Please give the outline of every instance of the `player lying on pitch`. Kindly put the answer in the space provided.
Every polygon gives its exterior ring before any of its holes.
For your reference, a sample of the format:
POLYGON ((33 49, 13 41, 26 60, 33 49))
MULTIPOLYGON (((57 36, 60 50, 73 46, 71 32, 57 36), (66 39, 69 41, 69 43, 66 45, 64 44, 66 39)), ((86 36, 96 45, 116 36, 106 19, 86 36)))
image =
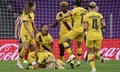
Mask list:
POLYGON ((63 64, 65 63, 60 60, 56 60, 54 56, 51 52, 44 50, 43 51, 39 51, 35 52, 35 51, 30 54, 29 53, 28 60, 28 64, 29 62, 27 69, 38 69, 42 68, 53 69, 64 69, 65 64, 63 64))
POLYGON ((28 62, 29 64, 27 68, 30 69, 34 69, 45 68, 49 68, 56 69, 54 68, 59 69, 64 69, 65 63, 60 60, 56 60, 52 52, 52 44, 53 40, 51 35, 49 34, 48 29, 48 25, 47 24, 43 24, 41 27, 41 32, 38 32, 36 35, 36 40, 37 50, 29 53, 28 58, 28 62))

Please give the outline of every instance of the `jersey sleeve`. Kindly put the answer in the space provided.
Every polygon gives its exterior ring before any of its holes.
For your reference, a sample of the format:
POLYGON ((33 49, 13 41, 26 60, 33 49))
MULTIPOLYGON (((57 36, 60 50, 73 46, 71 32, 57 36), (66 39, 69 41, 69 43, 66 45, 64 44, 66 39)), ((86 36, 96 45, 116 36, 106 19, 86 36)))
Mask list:
POLYGON ((57 13, 56 16, 56 20, 60 18, 60 13, 57 13))

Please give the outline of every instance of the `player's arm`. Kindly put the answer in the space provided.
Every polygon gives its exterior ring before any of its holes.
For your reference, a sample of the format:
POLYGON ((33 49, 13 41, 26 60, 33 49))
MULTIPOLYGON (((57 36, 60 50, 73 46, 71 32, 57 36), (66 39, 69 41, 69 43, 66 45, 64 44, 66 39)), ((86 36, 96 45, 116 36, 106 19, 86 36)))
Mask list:
POLYGON ((40 39, 39 38, 40 34, 38 33, 37 32, 35 39, 36 47, 36 51, 39 51, 40 43, 40 39))
POLYGON ((84 32, 86 32, 88 28, 88 19, 86 15, 84 17, 84 32))
POLYGON ((72 14, 73 13, 69 12, 67 13, 63 16, 56 19, 57 21, 61 21, 61 20, 70 16, 72 16, 72 14))
POLYGON ((37 40, 36 43, 36 52, 39 51, 40 44, 37 40))
POLYGON ((106 26, 105 20, 103 18, 101 22, 103 23, 101 23, 102 25, 103 30, 106 26))
POLYGON ((19 24, 15 23, 15 31, 14 35, 17 40, 18 37, 18 33, 17 35, 18 29, 18 25, 19 24))
POLYGON ((52 50, 51 51, 53 54, 53 47, 52 49, 53 43, 53 38, 50 34, 49 38, 50 36, 50 45, 52 50))
POLYGON ((104 19, 101 20, 101 25, 102 27, 101 28, 102 32, 106 32, 105 31, 106 24, 104 19))
POLYGON ((56 21, 52 24, 47 25, 51 28, 55 28, 59 23, 59 21, 56 21))
POLYGON ((33 28, 36 34, 37 32, 38 34, 38 30, 35 24, 32 23, 33 28))
POLYGON ((84 32, 86 32, 88 28, 88 22, 84 22, 84 32))
POLYGON ((17 40, 18 36, 18 30, 19 22, 19 18, 18 16, 15 22, 15 30, 13 31, 15 31, 14 35, 17 40))
POLYGON ((27 30, 31 37, 32 38, 34 39, 34 35, 30 30, 28 26, 28 21, 26 20, 22 21, 24 22, 24 26, 26 30, 27 30))

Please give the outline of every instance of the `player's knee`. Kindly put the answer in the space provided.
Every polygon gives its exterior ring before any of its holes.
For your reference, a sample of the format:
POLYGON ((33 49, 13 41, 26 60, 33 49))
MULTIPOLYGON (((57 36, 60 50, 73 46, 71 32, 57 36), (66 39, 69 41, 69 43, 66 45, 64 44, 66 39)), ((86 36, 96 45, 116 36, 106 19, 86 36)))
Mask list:
POLYGON ((69 44, 66 42, 63 43, 64 48, 69 48, 69 44))
POLYGON ((23 43, 23 47, 27 50, 29 48, 29 44, 27 43, 23 43))
POLYGON ((91 48, 87 48, 88 54, 93 52, 93 49, 91 48))

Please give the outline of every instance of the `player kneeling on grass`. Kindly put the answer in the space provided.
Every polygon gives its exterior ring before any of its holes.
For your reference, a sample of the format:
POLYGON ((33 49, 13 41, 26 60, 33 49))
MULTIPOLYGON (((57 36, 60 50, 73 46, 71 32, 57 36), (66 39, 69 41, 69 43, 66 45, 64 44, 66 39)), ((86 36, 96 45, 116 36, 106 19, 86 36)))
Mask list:
POLYGON ((32 53, 29 54, 28 58, 29 66, 28 64, 28 69, 32 69, 45 68, 52 68, 53 69, 58 68, 59 70, 59 68, 63 69, 64 67, 64 63, 63 62, 59 60, 55 60, 55 58, 52 52, 52 45, 53 39, 51 35, 50 35, 48 31, 49 31, 48 26, 47 24, 43 24, 41 27, 41 32, 38 32, 36 36, 36 40, 37 50, 32 52, 32 53))
POLYGON ((41 69, 39 68, 48 69, 64 69, 64 65, 65 66, 64 62, 63 62, 60 60, 55 60, 55 59, 54 55, 50 52, 43 50, 45 51, 32 52, 34 53, 29 54, 28 59, 29 64, 27 68, 28 69, 41 69))

